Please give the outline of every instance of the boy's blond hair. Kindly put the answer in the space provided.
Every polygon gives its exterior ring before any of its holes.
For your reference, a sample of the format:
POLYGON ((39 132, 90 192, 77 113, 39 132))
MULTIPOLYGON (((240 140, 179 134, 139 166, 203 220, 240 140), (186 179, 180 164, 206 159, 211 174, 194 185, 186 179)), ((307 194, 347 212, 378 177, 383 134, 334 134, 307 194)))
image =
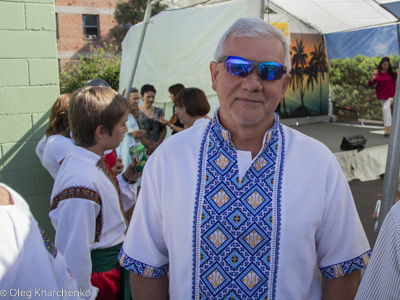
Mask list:
POLYGON ((130 106, 128 100, 112 89, 106 87, 96 86, 88 86, 74 92, 69 103, 69 123, 73 138, 76 144, 83 147, 89 147, 96 144, 95 137, 95 130, 99 125, 103 125, 108 134, 111 135, 114 127, 129 110, 130 106))

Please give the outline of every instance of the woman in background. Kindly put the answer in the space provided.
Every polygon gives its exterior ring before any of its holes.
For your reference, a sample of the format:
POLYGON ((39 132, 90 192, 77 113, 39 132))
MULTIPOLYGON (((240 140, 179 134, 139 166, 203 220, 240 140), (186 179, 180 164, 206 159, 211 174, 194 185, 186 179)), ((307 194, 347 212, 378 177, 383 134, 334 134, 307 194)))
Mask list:
POLYGON ((153 104, 155 100, 156 91, 154 87, 149 84, 145 84, 141 89, 140 93, 143 103, 139 108, 139 112, 138 119, 139 128, 146 131, 145 137, 141 138, 141 142, 147 149, 147 153, 150 154, 161 144, 165 137, 166 133, 166 127, 156 121, 161 117, 164 117, 164 110, 158 107, 154 107, 153 104))
POLYGON ((210 121, 207 115, 210 111, 210 107, 209 103, 205 94, 201 89, 195 88, 186 88, 179 93, 175 99, 175 111, 181 123, 185 125, 186 128, 210 121))
POLYGON ((371 76, 369 83, 368 81, 369 86, 373 86, 377 83, 376 90, 376 95, 382 106, 383 112, 384 125, 385 127, 384 136, 388 137, 390 135, 392 118, 391 113, 391 107, 395 93, 396 87, 397 73, 393 71, 390 61, 389 57, 384 57, 381 61, 378 67, 371 76))
POLYGON ((62 163, 65 157, 69 154, 73 144, 73 142, 70 136, 70 130, 68 118, 68 108, 71 95, 69 94, 61 94, 54 104, 50 112, 48 129, 47 127, 45 134, 46 138, 46 144, 43 153, 42 164, 48 171, 54 179, 55 179, 62 163))
MULTIPOLYGON (((122 159, 123 165, 125 166, 124 171, 129 165, 132 161, 129 152, 129 147, 134 144, 141 144, 140 140, 145 136, 146 132, 145 130, 139 129, 138 125, 137 120, 139 113, 138 102, 139 104, 139 91, 135 88, 131 88, 128 99, 131 107, 130 114, 126 123, 128 130, 125 134, 124 139, 121 143, 118 149, 118 153, 119 153, 122 159)), ((137 182, 138 191, 140 190, 141 176, 137 182)), ((125 96, 125 89, 121 95, 125 96)))
POLYGON ((163 118, 160 120, 164 119, 165 120, 160 122, 163 124, 169 126, 172 130, 172 135, 183 130, 184 129, 184 125, 180 122, 175 112, 175 100, 174 100, 180 91, 181 91, 185 88, 183 84, 178 83, 174 85, 170 86, 168 90, 170 94, 169 97, 172 101, 174 103, 173 110, 173 114, 169 121, 168 122, 163 118))

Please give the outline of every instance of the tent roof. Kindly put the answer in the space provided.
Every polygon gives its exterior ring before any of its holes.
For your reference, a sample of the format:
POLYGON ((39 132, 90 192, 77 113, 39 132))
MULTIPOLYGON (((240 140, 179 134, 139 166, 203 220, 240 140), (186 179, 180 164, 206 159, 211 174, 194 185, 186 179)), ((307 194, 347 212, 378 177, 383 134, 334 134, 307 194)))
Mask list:
MULTIPOLYGON (((400 1, 396 1, 380 0, 376 1, 372 0, 273 0, 271 1, 265 0, 265 5, 269 5, 272 9, 275 6, 285 11, 289 14, 315 29, 323 34, 361 29, 362 28, 392 24, 399 20, 393 14, 389 12, 388 6, 397 7, 400 15, 400 1), (398 2, 396 3, 389 3, 387 2, 398 2), (380 3, 384 6, 383 8, 380 3)), ((201 0, 163 0, 166 4, 176 7, 185 7, 199 3, 205 3, 209 4, 217 2, 221 2, 221 0, 213 0, 209 1, 201 0)))

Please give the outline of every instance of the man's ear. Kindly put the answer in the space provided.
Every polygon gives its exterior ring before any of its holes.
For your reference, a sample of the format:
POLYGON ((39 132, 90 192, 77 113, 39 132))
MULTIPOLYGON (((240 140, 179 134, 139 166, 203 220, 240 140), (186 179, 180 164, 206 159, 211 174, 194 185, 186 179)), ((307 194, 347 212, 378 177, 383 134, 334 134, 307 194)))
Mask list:
POLYGON ((213 61, 211 62, 210 63, 210 68, 212 83, 212 88, 215 92, 217 88, 217 77, 219 72, 218 67, 218 63, 213 61))
POLYGON ((101 140, 103 139, 105 134, 106 134, 106 131, 103 125, 98 125, 94 132, 95 138, 96 141, 101 140))

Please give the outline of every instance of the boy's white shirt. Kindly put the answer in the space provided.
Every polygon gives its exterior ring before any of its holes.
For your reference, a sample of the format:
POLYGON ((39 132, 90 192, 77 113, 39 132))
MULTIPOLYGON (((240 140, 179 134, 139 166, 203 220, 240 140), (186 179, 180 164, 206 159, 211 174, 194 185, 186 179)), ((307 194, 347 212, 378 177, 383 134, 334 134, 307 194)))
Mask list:
MULTIPOLYGON (((55 246, 64 256, 71 272, 77 280, 78 288, 85 290, 95 290, 90 281, 92 270, 90 252, 95 249, 105 249, 116 245, 124 241, 126 226, 125 220, 120 207, 117 190, 111 181, 97 165, 101 157, 93 152, 78 146, 73 146, 69 155, 65 158, 55 181, 51 197, 51 201, 63 191, 72 192, 77 188, 95 191, 101 202, 101 206, 90 199, 72 197, 65 200, 60 201, 56 209, 50 211, 49 216, 56 231, 55 246), (100 212, 102 216, 102 226, 99 240, 95 243, 96 227, 96 219, 100 212)), ((119 187, 124 210, 128 210, 136 201, 136 184, 127 184, 118 174, 119 187)))

